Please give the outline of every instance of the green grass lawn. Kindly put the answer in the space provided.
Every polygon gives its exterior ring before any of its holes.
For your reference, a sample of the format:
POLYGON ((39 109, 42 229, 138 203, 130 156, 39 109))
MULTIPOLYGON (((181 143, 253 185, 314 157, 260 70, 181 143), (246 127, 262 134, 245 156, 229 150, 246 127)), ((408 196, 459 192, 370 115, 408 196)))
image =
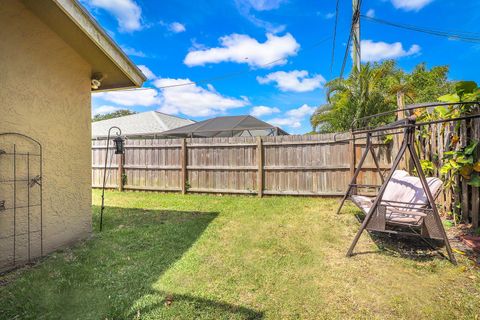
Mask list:
POLYGON ((376 244, 368 234, 363 235, 357 248, 358 255, 346 259, 345 253, 359 225, 355 217, 357 210, 349 205, 340 216, 334 214, 338 199, 275 197, 259 199, 255 197, 190 195, 126 192, 107 192, 104 232, 98 233, 99 192, 94 190, 94 238, 68 250, 54 253, 34 267, 19 270, 0 277, 0 282, 8 283, 0 287, 0 319, 308 319, 335 318, 478 319, 480 312, 480 275, 471 263, 461 256, 458 267, 451 265, 447 260, 428 255, 414 260, 397 251, 376 244))

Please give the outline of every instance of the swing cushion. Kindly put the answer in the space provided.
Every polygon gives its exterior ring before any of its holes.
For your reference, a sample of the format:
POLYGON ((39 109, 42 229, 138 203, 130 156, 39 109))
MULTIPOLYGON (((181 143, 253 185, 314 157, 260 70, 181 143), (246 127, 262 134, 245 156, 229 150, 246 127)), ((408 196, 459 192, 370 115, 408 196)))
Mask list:
MULTIPOLYGON (((417 177, 411 176, 406 172, 402 170, 396 170, 393 175, 386 188, 382 199, 382 203, 387 205, 386 221, 396 223, 417 225, 421 224, 423 217, 426 215, 424 211, 418 210, 416 208, 425 208, 428 204, 427 196, 422 187, 421 180, 417 177), (403 206, 407 208, 399 208, 389 207, 388 204, 403 206), (388 201, 406 202, 410 204, 396 204, 388 201)), ((351 198, 354 203, 367 214, 372 206, 375 199, 370 197, 356 195, 352 195, 351 198)), ((432 195, 436 198, 440 192, 443 183, 440 179, 431 177, 426 179, 432 195)))

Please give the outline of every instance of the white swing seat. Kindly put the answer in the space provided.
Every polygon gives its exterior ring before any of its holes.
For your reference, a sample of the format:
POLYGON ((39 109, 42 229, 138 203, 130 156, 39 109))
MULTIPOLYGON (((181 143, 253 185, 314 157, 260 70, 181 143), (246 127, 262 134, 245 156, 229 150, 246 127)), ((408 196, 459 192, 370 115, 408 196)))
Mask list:
MULTIPOLYGON (((423 219, 427 216, 427 212, 421 209, 428 208, 428 200, 419 177, 411 176, 405 170, 396 170, 388 183, 382 198, 381 204, 386 206, 385 221, 388 223, 415 226, 419 226, 423 223, 423 219)), ((367 215, 373 204, 375 197, 370 197, 358 195, 351 195, 350 199, 367 215)), ((435 200, 441 190, 443 184, 441 180, 437 178, 431 177, 426 180, 435 200)))

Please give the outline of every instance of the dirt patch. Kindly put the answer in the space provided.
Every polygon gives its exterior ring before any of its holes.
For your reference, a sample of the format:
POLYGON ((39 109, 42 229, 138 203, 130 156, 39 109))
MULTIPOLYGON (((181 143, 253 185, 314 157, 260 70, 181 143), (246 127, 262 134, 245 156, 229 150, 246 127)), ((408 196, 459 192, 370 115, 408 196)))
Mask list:
POLYGON ((460 224, 456 226, 449 228, 447 231, 448 239, 449 237, 453 249, 456 254, 461 254, 466 256, 472 261, 476 262, 477 266, 480 266, 480 237, 474 235, 474 232, 470 225, 466 224, 460 224))

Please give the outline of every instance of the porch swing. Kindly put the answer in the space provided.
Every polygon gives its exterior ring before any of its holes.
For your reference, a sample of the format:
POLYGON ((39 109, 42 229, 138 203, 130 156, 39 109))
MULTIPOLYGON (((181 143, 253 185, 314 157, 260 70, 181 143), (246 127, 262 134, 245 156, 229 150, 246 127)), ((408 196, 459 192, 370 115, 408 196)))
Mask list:
MULTIPOLYGON (((341 210, 346 200, 350 200, 365 213, 365 217, 347 252, 347 256, 352 256, 355 247, 364 230, 407 236, 419 237, 428 244, 431 245, 428 239, 440 240, 444 242, 450 262, 457 264, 436 206, 435 200, 441 192, 443 184, 441 180, 435 177, 426 178, 417 153, 414 146, 416 128, 433 124, 479 118, 480 114, 473 114, 451 119, 446 119, 424 122, 417 122, 415 115, 410 115, 406 118, 386 125, 372 128, 351 129, 352 140, 362 138, 366 140, 365 148, 344 196, 337 211, 337 215, 341 210), (382 173, 373 147, 372 138, 384 136, 388 134, 399 134, 403 133, 404 137, 400 148, 386 177, 382 173), (380 177, 382 184, 378 186, 357 184, 357 180, 368 154, 372 155, 376 170, 380 177), (404 170, 398 170, 399 163, 408 152, 418 176, 412 176, 404 170), (372 197, 357 194, 357 188, 378 188, 376 195, 372 197)), ((379 117, 400 112, 412 112, 417 109, 429 108, 441 105, 456 105, 460 103, 437 103, 412 105, 406 108, 362 118, 358 121, 364 121, 375 117, 379 117)))

